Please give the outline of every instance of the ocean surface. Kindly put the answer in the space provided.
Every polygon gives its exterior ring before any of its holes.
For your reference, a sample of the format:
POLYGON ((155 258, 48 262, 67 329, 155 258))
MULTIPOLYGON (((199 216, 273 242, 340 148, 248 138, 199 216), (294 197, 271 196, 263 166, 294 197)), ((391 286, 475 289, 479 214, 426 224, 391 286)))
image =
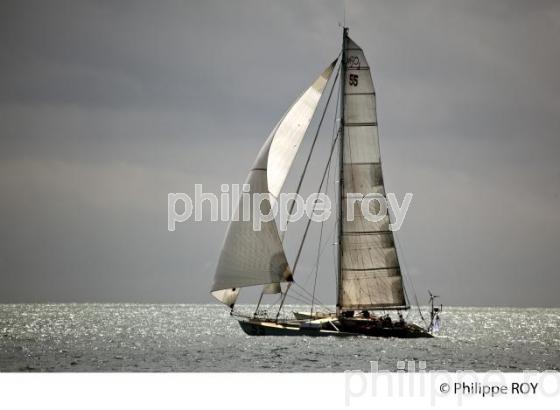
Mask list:
MULTIPOLYGON (((476 308, 446 308, 442 315, 442 327, 437 339, 385 339, 366 337, 336 338, 246 336, 224 307, 215 305, 79 304, 19 304, 15 305, 0 305, 0 371, 95 372, 316 372, 337 372, 360 369, 369 372, 371 361, 377 361, 380 370, 396 371, 398 361, 425 361, 427 370, 464 370, 485 371, 560 370, 560 309, 476 308)), ((287 306, 286 311, 306 309, 298 306, 287 306)))

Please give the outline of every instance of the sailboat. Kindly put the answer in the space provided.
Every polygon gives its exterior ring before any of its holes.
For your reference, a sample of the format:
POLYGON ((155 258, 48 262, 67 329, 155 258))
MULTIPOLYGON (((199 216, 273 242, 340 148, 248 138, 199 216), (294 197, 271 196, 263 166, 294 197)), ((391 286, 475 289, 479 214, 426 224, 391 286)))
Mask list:
POLYGON ((353 336, 360 335, 386 337, 432 337, 429 329, 405 320, 403 315, 410 307, 404 285, 389 214, 380 221, 372 222, 363 217, 360 211, 360 201, 354 201, 354 220, 347 220, 347 199, 350 194, 385 193, 381 164, 376 107, 376 96, 370 67, 360 46, 350 38, 346 26, 343 30, 342 52, 292 105, 277 124, 260 150, 244 184, 246 194, 242 198, 227 230, 210 294, 228 307, 246 334, 256 335, 353 336), (336 312, 294 312, 294 318, 280 317, 286 297, 296 283, 294 273, 300 257, 301 246, 292 268, 288 262, 277 220, 262 221, 260 230, 255 230, 253 224, 255 207, 259 206, 262 213, 268 213, 278 198, 309 126, 324 94, 329 96, 319 124, 323 121, 337 78, 339 95, 338 113, 340 121, 327 166, 329 168, 336 150, 338 162, 336 269, 337 273, 336 296, 336 312), (262 287, 254 315, 244 315, 235 311, 235 305, 241 289, 256 286, 262 287), (279 294, 281 302, 276 315, 260 314, 259 309, 263 295, 279 294), (256 193, 268 195, 267 199, 258 206, 252 197, 256 193), (387 312, 398 313, 398 320, 392 319, 387 312))

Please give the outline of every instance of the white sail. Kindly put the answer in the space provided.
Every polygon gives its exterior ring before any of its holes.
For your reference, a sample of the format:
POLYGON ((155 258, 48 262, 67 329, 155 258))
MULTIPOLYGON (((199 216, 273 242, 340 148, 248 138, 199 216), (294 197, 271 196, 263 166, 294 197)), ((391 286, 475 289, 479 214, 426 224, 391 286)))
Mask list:
MULTIPOLYGON (((363 309, 402 306, 406 305, 401 274, 392 231, 388 228, 389 220, 387 216, 379 222, 372 222, 365 219, 360 209, 361 201, 354 202, 354 221, 348 220, 345 200, 343 207, 341 238, 341 280, 339 304, 342 309, 363 309)), ((346 67, 344 93, 343 193, 346 198, 350 194, 385 193, 381 168, 376 109, 376 100, 374 87, 369 66, 361 48, 349 38, 346 38, 345 46, 346 67)))
MULTIPOLYGON (((286 258, 275 220, 261 223, 261 230, 253 230, 254 206, 253 193, 262 193, 272 195, 262 203, 260 213, 267 214, 271 209, 271 200, 278 196, 328 80, 334 68, 336 60, 326 69, 292 106, 276 126, 261 149, 245 183, 250 186, 249 195, 243 195, 233 219, 228 228, 212 286, 212 295, 232 308, 239 293, 239 288, 258 285, 277 284, 292 280, 292 274, 286 258)), ((272 293, 280 287, 273 285, 265 289, 265 293, 272 293)))
MULTIPOLYGON (((245 182, 251 188, 247 195, 243 195, 240 204, 228 229, 216 271, 212 293, 217 299, 230 306, 234 304, 240 287, 244 287, 289 280, 291 274, 278 233, 275 221, 261 222, 261 230, 254 230, 253 223, 254 207, 258 205, 253 200, 253 193, 268 193, 266 173, 266 162, 270 145, 273 135, 271 135, 261 150, 258 157, 245 182)), ((265 214, 270 211, 270 200, 264 200, 261 206, 261 211, 265 214)))
POLYGON ((318 104, 323 91, 333 71, 336 61, 335 59, 314 82, 301 96, 292 106, 278 125, 270 149, 267 172, 268 184, 269 191, 274 197, 278 197, 287 176, 318 104))

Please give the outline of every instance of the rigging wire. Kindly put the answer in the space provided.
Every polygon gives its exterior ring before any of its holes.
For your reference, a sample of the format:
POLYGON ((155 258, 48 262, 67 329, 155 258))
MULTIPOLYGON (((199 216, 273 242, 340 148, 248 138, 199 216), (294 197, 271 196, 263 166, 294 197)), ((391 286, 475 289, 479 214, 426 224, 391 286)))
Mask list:
MULTIPOLYGON (((300 258, 304 243, 308 233, 311 221, 311 218, 308 218, 304 234, 299 246, 297 255, 294 264, 293 268, 293 272, 295 275, 296 268, 300 258)), ((324 172, 320 183, 317 192, 321 192, 324 182, 325 182, 326 172, 331 162, 332 158, 332 154, 336 145, 336 141, 338 140, 338 136, 333 142, 329 155, 329 158, 327 162, 327 167, 324 172)), ((312 213, 315 211, 316 202, 315 202, 312 209, 312 213)))
MULTIPOLYGON (((332 226, 330 231, 322 247, 320 252, 320 256, 322 256, 329 245, 332 245, 331 241, 332 241, 334 234, 334 228, 336 227, 332 226)), ((306 277, 306 279, 303 284, 304 288, 306 286, 308 282, 311 277, 311 271, 306 277)))
MULTIPOLYGON (((323 236, 324 224, 324 220, 321 221, 319 239, 317 249, 317 254, 315 266, 314 284, 313 285, 312 298, 310 312, 312 316, 314 304, 318 274, 320 265, 320 258, 322 253, 321 251, 321 247, 323 236)), ((325 186, 326 186, 325 190, 327 192, 330 178, 330 174, 331 162, 327 166, 327 177, 325 186)), ((334 141, 334 134, 333 139, 334 141)))
MULTIPOLYGON (((333 91, 339 75, 339 70, 337 69, 328 97, 314 136, 306 161, 297 185, 296 190, 296 196, 298 195, 301 189, 306 172, 312 156, 325 115, 328 110, 329 103, 331 99, 333 91)), ((289 209, 288 216, 292 215, 293 209, 295 205, 295 201, 292 201, 289 209)), ((340 65, 340 58, 341 52, 337 58, 340 65)), ((289 216, 285 224, 289 223, 290 219, 289 216)), ((284 233, 282 240, 284 241, 286 235, 284 233)))
MULTIPOLYGON (((292 292, 296 294, 298 298, 291 296, 293 295, 287 295, 287 297, 292 297, 305 304, 310 304, 311 299, 310 298, 310 294, 306 289, 301 287, 301 285, 294 283, 297 286, 301 289, 301 291, 305 292, 307 295, 304 294, 298 291, 294 288, 292 286, 292 292)), ((328 312, 329 308, 325 305, 318 301, 320 305, 323 310, 328 312)))
MULTIPOLYGON (((322 256, 330 240, 332 239, 336 225, 334 224, 331 228, 331 230, 327 237, 327 240, 321 249, 321 240, 319 241, 318 254, 319 252, 318 259, 322 256)), ((332 135, 331 140, 331 144, 334 144, 335 142, 337 130, 337 113, 335 110, 333 121, 333 127, 331 133, 332 135)), ((325 193, 328 194, 329 186, 330 175, 333 168, 331 166, 332 162, 327 165, 327 178, 325 186, 325 193)), ((305 287, 310 278, 313 271, 311 271, 307 276, 303 286, 305 287)), ((338 107, 340 98, 340 93, 341 92, 337 93, 337 98, 334 107, 338 107)), ((318 262, 316 263, 317 270, 315 276, 315 281, 316 281, 318 269, 318 262)), ((323 228, 323 223, 322 221, 321 230, 321 235, 323 228)), ((333 84, 333 88, 334 86, 337 84, 333 84)))
MULTIPOLYGON (((298 194, 305 176, 308 165, 319 133, 326 113, 328 109, 330 100, 338 78, 340 70, 336 70, 336 75, 331 87, 327 101, 325 105, 316 131, 311 149, 307 159, 298 184, 297 191, 298 194)), ((296 268, 301 252, 303 246, 303 242, 307 234, 311 219, 309 218, 303 238, 299 248, 298 253, 292 271, 292 275, 295 275, 296 268)), ((278 318, 282 309, 284 300, 287 295, 291 285, 289 283, 285 292, 276 316, 278 318)), ((296 201, 293 201, 290 207, 289 215, 290 216, 296 201)), ((323 175, 318 192, 322 191, 321 190, 325 175, 323 175)), ((330 164, 332 156, 332 147, 328 162, 330 164)), ((337 58, 340 66, 340 58, 341 52, 337 58)), ((313 206, 312 213, 315 209, 316 201, 313 206)), ((282 236, 282 241, 284 241, 285 235, 282 236)))
POLYGON ((309 303, 309 301, 301 298, 297 296, 292 295, 294 294, 290 294, 285 297, 290 298, 299 302, 305 305, 309 303))
MULTIPOLYGON (((312 297, 311 293, 304 288, 300 285, 299 284, 294 282, 295 285, 297 286, 304 292, 308 295, 310 295, 307 297, 312 297)), ((330 309, 322 302, 317 298, 314 299, 318 302, 318 304, 322 307, 328 311, 330 311, 330 309)))
MULTIPOLYGON (((333 153, 339 136, 337 135, 333 140, 331 146, 327 163, 320 182, 319 187, 316 192, 321 192, 325 179, 327 172, 330 171, 330 166, 332 159, 333 153)), ((294 264, 293 271, 295 275, 296 268, 299 261, 305 240, 311 223, 310 217, 307 222, 305 230, 301 241, 299 246, 297 255, 294 264)), ((313 205, 312 213, 315 211, 316 201, 313 205)), ((332 89, 334 89, 335 84, 333 83, 332 89)), ((325 112, 327 108, 325 105, 325 112)), ((338 71, 337 74, 338 77, 338 71)))
MULTIPOLYGON (((303 294, 295 289, 293 289, 293 290, 300 299, 300 301, 305 301, 305 304, 310 304, 311 300, 309 296, 310 294, 307 290, 303 288, 299 284, 296 286, 299 286, 301 290, 307 294, 308 295, 303 294)), ((320 302, 321 301, 318 301, 320 306, 321 307, 323 311, 329 312, 330 311, 328 307, 320 302)))
POLYGON ((400 256, 402 260, 402 263, 405 269, 401 270, 401 274, 407 279, 411 286, 420 317, 425 324, 428 325, 422 313, 417 295, 412 278, 406 273, 407 269, 407 265, 401 245, 397 235, 393 232, 393 237, 395 238, 395 242, 400 251, 400 256))

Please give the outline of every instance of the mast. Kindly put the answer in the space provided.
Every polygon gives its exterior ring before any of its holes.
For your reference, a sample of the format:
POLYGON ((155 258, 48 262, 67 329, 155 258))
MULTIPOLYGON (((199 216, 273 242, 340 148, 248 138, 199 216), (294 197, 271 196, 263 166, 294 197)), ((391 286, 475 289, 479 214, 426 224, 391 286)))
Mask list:
POLYGON ((341 94, 340 101, 340 114, 339 147, 339 190, 338 213, 338 238, 337 242, 338 246, 337 269, 337 295, 336 312, 338 316, 341 313, 342 299, 342 241, 344 193, 344 134, 344 115, 345 101, 346 71, 346 44, 348 32, 348 28, 343 26, 343 36, 341 57, 340 94, 341 94))

